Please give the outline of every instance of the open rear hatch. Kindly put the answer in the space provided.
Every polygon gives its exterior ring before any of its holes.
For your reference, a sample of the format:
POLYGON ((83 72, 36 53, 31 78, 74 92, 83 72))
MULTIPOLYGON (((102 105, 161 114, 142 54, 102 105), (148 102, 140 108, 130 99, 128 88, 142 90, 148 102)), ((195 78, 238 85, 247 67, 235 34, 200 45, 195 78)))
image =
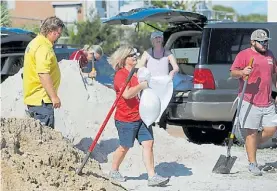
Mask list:
POLYGON ((156 22, 167 23, 177 25, 175 24, 180 24, 188 22, 199 23, 205 23, 208 19, 203 15, 196 13, 179 10, 163 8, 156 8, 150 7, 152 8, 143 8, 133 9, 127 12, 122 12, 115 16, 103 22, 105 23, 113 25, 119 24, 128 25, 139 22, 147 22, 145 21, 156 22))
MULTIPOLYGON (((153 23, 157 22, 162 23, 167 23, 174 27, 174 26, 178 27, 182 25, 186 25, 188 24, 195 25, 195 28, 199 28, 201 32, 203 24, 207 22, 207 18, 203 15, 196 13, 182 10, 162 8, 148 7, 150 8, 143 8, 133 9, 127 12, 122 12, 115 16, 110 18, 103 22, 104 23, 112 25, 129 25, 142 22, 148 24, 147 22, 151 22, 153 23)), ((187 97, 188 93, 193 87, 193 79, 192 74, 193 76, 194 65, 185 65, 188 62, 184 61, 184 63, 178 63, 180 64, 184 64, 186 72, 189 71, 189 75, 181 71, 181 73, 177 75, 175 79, 173 79, 174 85, 174 92, 173 99, 177 96, 177 100, 173 101, 182 102, 180 99, 187 97)), ((185 52, 187 56, 184 59, 184 50, 180 50, 176 49, 174 52, 171 47, 167 47, 174 53, 177 61, 187 60, 192 59, 194 60, 192 61, 197 63, 198 59, 193 59, 195 57, 194 55, 196 50, 194 48, 186 49, 185 52)))

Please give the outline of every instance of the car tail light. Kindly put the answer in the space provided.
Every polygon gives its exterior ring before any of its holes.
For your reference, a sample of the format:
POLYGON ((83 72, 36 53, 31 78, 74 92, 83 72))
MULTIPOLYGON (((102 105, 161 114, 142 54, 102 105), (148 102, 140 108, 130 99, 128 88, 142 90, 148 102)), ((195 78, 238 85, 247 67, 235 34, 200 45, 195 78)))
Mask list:
POLYGON ((198 68, 194 70, 194 78, 193 82, 195 90, 196 89, 215 89, 215 83, 214 78, 212 72, 208 69, 207 69, 198 68))

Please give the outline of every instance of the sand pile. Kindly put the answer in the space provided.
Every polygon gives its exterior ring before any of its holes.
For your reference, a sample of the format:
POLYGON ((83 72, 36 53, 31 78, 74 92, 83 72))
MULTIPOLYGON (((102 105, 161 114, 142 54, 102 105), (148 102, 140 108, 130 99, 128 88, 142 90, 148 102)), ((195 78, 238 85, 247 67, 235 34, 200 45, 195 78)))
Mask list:
POLYGON ((17 117, 24 117, 25 115, 25 107, 23 101, 23 83, 21 75, 22 71, 22 69, 15 75, 10 77, 1 84, 0 83, 1 95, 1 99, 0 97, 1 103, 1 116, 10 117, 16 116, 17 117))
MULTIPOLYGON (((78 66, 75 62, 69 61, 64 61, 60 66, 62 73, 61 84, 58 93, 62 103, 62 107, 55 111, 56 119, 56 129, 62 132, 64 136, 73 141, 74 145, 80 142, 82 138, 86 137, 95 136, 94 132, 97 131, 100 125, 103 121, 115 99, 115 94, 114 90, 108 88, 101 84, 96 81, 94 81, 93 85, 88 85, 84 83, 79 71, 78 66)), ((111 119, 108 125, 113 124, 111 119)))
POLYGON ((2 136, 1 141, 1 151, 2 187, 3 190, 83 190, 124 190, 122 187, 114 183, 109 182, 107 178, 103 174, 97 161, 90 159, 83 170, 84 175, 80 176, 75 174, 75 170, 79 165, 84 156, 83 152, 73 148, 73 145, 63 138, 63 136, 58 132, 42 126, 38 122, 31 119, 21 119, 11 118, 9 119, 1 118, 1 132, 2 136))

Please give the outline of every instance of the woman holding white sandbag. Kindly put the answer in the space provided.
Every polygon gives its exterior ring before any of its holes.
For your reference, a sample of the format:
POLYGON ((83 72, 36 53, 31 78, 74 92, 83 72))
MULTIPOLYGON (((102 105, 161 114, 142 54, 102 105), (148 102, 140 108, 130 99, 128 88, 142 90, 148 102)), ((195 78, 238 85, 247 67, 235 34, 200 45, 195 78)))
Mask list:
MULTIPOLYGON (((136 138, 143 148, 143 155, 144 161, 148 174, 148 186, 163 186, 169 182, 169 178, 164 178, 156 174, 154 170, 153 143, 153 133, 151 128, 147 128, 141 119, 139 113, 139 100, 138 95, 140 91, 146 89, 148 85, 147 81, 142 81, 139 83, 136 75, 133 75, 128 86, 126 88, 116 107, 115 117, 115 125, 118 131, 119 140, 120 144, 116 150, 113 157, 112 168, 110 175, 111 179, 121 182, 126 180, 119 172, 119 167, 129 149, 129 148, 133 147, 136 138)), ((128 46, 122 46, 110 57, 110 62, 115 69, 114 86, 117 96, 118 96, 121 88, 123 87, 131 69, 135 66, 137 62, 137 58, 139 54, 135 48, 128 46)))
POLYGON ((164 128, 166 124, 162 116, 164 112, 168 105, 173 93, 173 84, 172 80, 175 74, 178 73, 179 69, 178 65, 174 56, 171 52, 163 47, 163 33, 159 31, 154 31, 156 32, 151 33, 151 37, 150 39, 153 47, 144 52, 140 61, 140 65, 144 66, 150 71, 151 75, 151 79, 149 85, 155 92, 159 96, 161 103, 161 110, 159 116, 156 120, 157 123, 159 120, 159 125, 164 128), (170 63, 173 69, 169 72, 169 65, 170 63))

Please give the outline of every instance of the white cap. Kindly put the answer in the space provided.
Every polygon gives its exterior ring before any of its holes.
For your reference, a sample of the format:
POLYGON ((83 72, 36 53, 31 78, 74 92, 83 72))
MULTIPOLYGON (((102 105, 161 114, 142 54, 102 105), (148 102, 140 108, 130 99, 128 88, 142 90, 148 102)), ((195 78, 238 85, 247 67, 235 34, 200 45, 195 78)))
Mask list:
POLYGON ((153 39, 159 37, 163 38, 163 33, 159 31, 154 31, 156 32, 152 32, 151 35, 151 39, 153 39))

